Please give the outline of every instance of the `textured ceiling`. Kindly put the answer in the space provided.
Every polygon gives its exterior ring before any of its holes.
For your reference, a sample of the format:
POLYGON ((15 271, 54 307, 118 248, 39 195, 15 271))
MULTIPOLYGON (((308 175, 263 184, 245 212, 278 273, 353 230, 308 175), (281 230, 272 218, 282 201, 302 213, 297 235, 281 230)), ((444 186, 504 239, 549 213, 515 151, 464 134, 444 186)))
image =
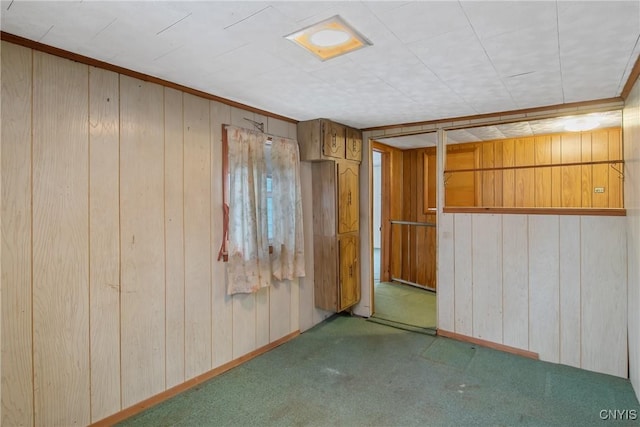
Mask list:
POLYGON ((361 128, 513 110, 619 96, 640 51, 640 1, 498 1, 335 2, 315 1, 293 2, 215 2, 19 1, 1 1, 1 27, 3 31, 174 82, 298 120, 324 117, 361 128), (282 36, 339 13, 374 45, 323 63, 282 36))

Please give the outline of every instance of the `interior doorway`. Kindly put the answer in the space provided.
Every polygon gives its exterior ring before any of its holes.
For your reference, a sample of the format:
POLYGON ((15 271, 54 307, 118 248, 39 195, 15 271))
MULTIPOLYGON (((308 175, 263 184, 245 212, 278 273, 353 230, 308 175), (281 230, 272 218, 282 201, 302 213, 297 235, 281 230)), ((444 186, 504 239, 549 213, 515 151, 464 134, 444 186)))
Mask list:
POLYGON ((372 218, 373 314, 372 319, 407 329, 434 331, 436 326, 435 265, 436 237, 435 220, 436 214, 435 147, 404 150, 373 141, 372 146, 372 218))

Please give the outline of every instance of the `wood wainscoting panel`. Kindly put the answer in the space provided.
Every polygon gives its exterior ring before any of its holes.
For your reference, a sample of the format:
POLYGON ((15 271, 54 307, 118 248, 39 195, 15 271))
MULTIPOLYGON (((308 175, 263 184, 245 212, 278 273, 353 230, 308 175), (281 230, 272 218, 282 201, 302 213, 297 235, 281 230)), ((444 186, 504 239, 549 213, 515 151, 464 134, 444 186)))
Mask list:
POLYGON ((39 52, 34 52, 33 63, 33 278, 33 350, 35 425, 90 424, 90 407, 89 254, 89 187, 88 66, 39 52))
POLYGON ((539 353, 541 360, 559 363, 559 246, 558 242, 559 230, 559 216, 540 216, 530 215, 528 219, 529 225, 528 233, 529 245, 529 338, 529 350, 539 353))
POLYGON ((473 246, 472 235, 472 216, 469 214, 459 214, 454 216, 454 268, 455 328, 455 332, 460 334, 473 336, 473 255, 472 250, 473 246))
POLYGON ((580 358, 581 350, 581 306, 575 302, 581 300, 581 233, 580 229, 581 217, 577 216, 559 216, 559 260, 560 306, 560 363, 580 368, 581 362, 580 358))
POLYGON ((528 217, 524 215, 502 215, 503 224, 502 233, 502 251, 503 259, 502 266, 503 296, 503 344, 523 349, 527 349, 529 345, 529 339, 528 320, 529 316, 528 249, 528 217))
POLYGON ((233 321, 233 298, 227 294, 226 283, 226 264, 217 258, 219 250, 223 240, 223 211, 222 148, 222 126, 231 122, 231 107, 222 103, 211 101, 210 107, 211 143, 211 173, 213 185, 211 187, 211 278, 212 336, 211 340, 212 346, 212 366, 216 368, 231 361, 233 357, 232 351, 233 321))
POLYGON ((581 307, 582 315, 582 327, 581 356, 582 368, 628 378, 627 345, 627 272, 626 249, 626 218, 610 217, 583 217, 581 221, 581 242, 582 260, 581 267, 582 289, 581 307))
POLYGON ((1 383, 2 411, 1 425, 11 426, 24 424, 29 426, 33 425, 33 399, 32 294, 32 261, 31 194, 32 158, 32 50, 2 41, 1 46, 1 66, 2 84, 1 97, 2 122, 0 139, 1 161, 0 171, 2 184, 1 195, 1 219, 0 240, 1 248, 0 269, 2 286, 1 331, 2 379, 1 383))
POLYGON ((473 336, 485 340, 496 342, 503 342, 503 331, 502 326, 503 320, 502 247, 502 215, 472 215, 472 242, 482 242, 482 245, 472 244, 472 259, 473 307, 483 307, 483 309, 473 310, 473 336))
POLYGON ((184 112, 184 248, 185 288, 184 294, 185 308, 185 378, 189 379, 211 369, 211 329, 212 325, 211 300, 211 200, 211 185, 210 120, 209 101, 189 94, 183 94, 184 112))
POLYGON ((165 277, 164 166, 164 87, 125 76, 120 76, 120 83, 120 205, 121 227, 121 310, 122 406, 128 407, 165 389, 165 277))
POLYGON ((91 361, 91 421, 103 418, 121 409, 120 356, 120 282, 119 165, 119 77, 115 72, 89 67, 89 121, 90 125, 89 146, 89 186, 90 313, 91 361))
POLYGON ((185 381, 185 295, 184 194, 184 176, 183 93, 174 89, 164 88, 164 201, 165 213, 164 217, 165 237, 165 271, 166 307, 165 320, 166 342, 166 387, 170 388, 185 381))
POLYGON ((455 295, 454 244, 454 219, 456 215, 446 214, 441 214, 440 218, 438 234, 437 275, 438 290, 437 295, 437 322, 438 328, 451 331, 455 331, 455 295))

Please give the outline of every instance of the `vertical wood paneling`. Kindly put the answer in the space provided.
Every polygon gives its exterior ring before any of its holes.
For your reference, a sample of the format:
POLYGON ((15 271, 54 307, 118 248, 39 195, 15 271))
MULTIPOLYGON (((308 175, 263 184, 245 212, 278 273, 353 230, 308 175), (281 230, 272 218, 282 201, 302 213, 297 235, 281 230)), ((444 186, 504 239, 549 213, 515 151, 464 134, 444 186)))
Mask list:
MULTIPOLYGON (((588 208, 592 206, 592 195, 593 191, 592 186, 592 165, 583 165, 581 168, 581 206, 588 208)), ((592 148, 591 147, 591 133, 581 133, 581 162, 589 162, 592 160, 591 155, 592 148)))
MULTIPOLYGON (((581 200, 581 166, 561 166, 562 179, 562 194, 561 199, 562 207, 578 207, 582 205, 581 200)), ((561 138, 561 159, 562 163, 571 163, 580 162, 581 156, 581 139, 579 133, 572 133, 568 134, 563 134, 561 138)))
POLYGON ((560 309, 560 362, 571 366, 580 367, 581 341, 581 288, 581 273, 580 269, 581 259, 581 245, 580 216, 560 216, 559 239, 559 257, 560 309))
MULTIPOLYGON (((553 189, 551 197, 551 207, 562 207, 562 192, 563 190, 562 167, 553 167, 551 170, 551 184, 553 189)), ((560 164, 562 161, 562 139, 560 135, 553 135, 551 138, 551 147, 552 151, 551 156, 551 160, 552 164, 560 164)))
MULTIPOLYGON (((255 295, 256 299, 256 317, 255 321, 256 333, 256 340, 255 345, 257 349, 269 343, 270 325, 270 295, 271 287, 270 287, 260 289, 255 295)), ((286 307, 282 307, 284 311, 286 307)))
POLYGON ((455 331, 455 297, 454 264, 455 260, 454 255, 454 215, 448 214, 439 214, 438 241, 438 249, 437 258, 438 262, 437 277, 438 288, 437 297, 437 304, 438 328, 449 331, 455 331))
MULTIPOLYGON (((515 170, 504 170, 502 174, 502 187, 503 207, 516 207, 515 182, 515 170)), ((505 139, 502 144, 502 159, 504 167, 515 166, 515 140, 511 139, 505 139)))
POLYGON ((211 287, 213 320, 212 321, 212 364, 214 368, 232 360, 232 346, 233 316, 232 297, 226 294, 226 268, 225 263, 217 259, 218 253, 223 237, 223 228, 222 169, 222 125, 231 123, 231 107, 211 100, 210 105, 211 119, 211 172, 212 176, 211 197, 212 233, 211 249, 212 261, 212 270, 211 287))
MULTIPOLYGON (((623 199, 622 183, 623 181, 621 174, 609 165, 609 177, 610 193, 609 198, 610 206, 620 207, 624 206, 623 199)), ((620 129, 609 131, 609 160, 618 159, 622 159, 622 142, 620 129)), ((613 166, 621 172, 623 169, 623 165, 617 164, 613 166)))
POLYGON ((165 314, 164 215, 164 103, 162 87, 125 76, 120 76, 120 207, 121 229, 121 314, 122 406, 127 407, 165 389, 165 314))
POLYGON ((211 369, 211 249, 210 243, 211 235, 211 187, 210 121, 209 101, 186 93, 183 97, 184 113, 184 210, 185 302, 185 340, 185 375, 188 379, 211 369))
POLYGON ((66 60, 39 52, 34 52, 33 85, 33 328, 35 425, 73 424, 84 425, 90 423, 89 326, 89 229, 88 112, 88 66, 66 60))
MULTIPOLYGON (((535 206, 535 175, 533 169, 517 169, 515 172, 515 207, 526 207, 535 206)), ((526 165, 530 165, 533 158, 534 160, 534 146, 529 139, 515 139, 515 166, 526 165)))
POLYGON ((120 392, 120 317, 119 220, 119 79, 118 74, 93 67, 89 67, 89 122, 90 126, 89 143, 90 156, 89 161, 89 200, 90 298, 91 376, 91 408, 92 422, 101 419, 121 409, 120 392))
POLYGON ((473 304, 473 336, 479 338, 495 342, 501 342, 503 338, 502 324, 503 320, 502 295, 502 215, 472 215, 472 242, 483 242, 479 244, 472 244, 472 254, 473 260, 472 264, 473 304))
POLYGON ((529 231, 528 232, 529 248, 529 350, 538 352, 541 360, 559 362, 559 245, 558 241, 559 231, 559 225, 558 216, 529 215, 529 231))
POLYGON ((183 96, 182 92, 168 88, 164 88, 164 204, 165 212, 164 225, 165 229, 166 307, 165 321, 166 339, 166 388, 185 382, 185 267, 184 244, 184 181, 183 96))
POLYGON ((1 180, 1 246, 0 270, 2 287, 1 324, 2 379, 1 383, 2 409, 1 425, 33 425, 32 319, 31 200, 31 138, 32 124, 31 120, 32 102, 32 51, 26 48, 1 42, 2 70, 1 108, 2 112, 0 168, 1 180))
POLYGON ((299 279, 299 306, 309 308, 305 310, 300 310, 299 325, 299 330, 304 331, 314 326, 314 311, 316 310, 314 304, 314 272, 313 257, 309 257, 308 254, 314 254, 313 224, 313 220, 307 220, 313 217, 312 177, 311 162, 301 162, 300 166, 302 199, 304 236, 305 242, 305 254, 307 254, 305 261, 305 277, 299 279))
MULTIPOLYGON (((538 168, 534 170, 535 188, 535 207, 552 207, 552 168, 538 168)), ((535 153, 534 163, 538 165, 551 164, 551 137, 547 136, 534 137, 535 153)))
MULTIPOLYGON (((611 193, 611 189, 609 186, 609 172, 610 166, 607 164, 592 165, 592 183, 593 187, 603 187, 605 191, 602 193, 592 193, 592 201, 593 207, 608 207, 610 202, 608 197, 611 193)), ((592 161, 604 161, 609 159, 609 132, 605 131, 594 132, 592 136, 592 161)))
POLYGON ((502 236, 502 251, 503 257, 502 268, 503 294, 502 298, 503 304, 503 343, 517 348, 528 349, 529 290, 528 285, 528 219, 526 215, 505 215, 501 218, 503 223, 502 236))
POLYGON ((624 217, 583 217, 581 222, 582 250, 581 276, 582 280, 582 368, 627 378, 627 283, 626 252, 626 223, 624 217))
POLYGON ((455 332, 469 336, 473 335, 473 285, 472 281, 473 265, 472 251, 473 247, 471 214, 459 214, 454 216, 454 259, 455 319, 455 332))
MULTIPOLYGON (((496 171, 489 171, 487 172, 482 172, 482 206, 489 207, 495 206, 495 179, 496 171)), ((491 168, 495 167, 494 144, 481 144, 482 156, 482 168, 491 168)))

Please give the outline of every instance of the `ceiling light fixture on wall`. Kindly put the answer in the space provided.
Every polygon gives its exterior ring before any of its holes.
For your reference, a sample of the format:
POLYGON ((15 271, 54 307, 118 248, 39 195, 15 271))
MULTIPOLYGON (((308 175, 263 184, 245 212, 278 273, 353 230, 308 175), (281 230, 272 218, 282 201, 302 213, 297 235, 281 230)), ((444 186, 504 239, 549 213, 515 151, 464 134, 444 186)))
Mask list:
POLYGON ((600 124, 599 117, 596 115, 586 115, 579 117, 570 117, 566 118, 564 125, 564 129, 571 132, 588 131, 597 128, 600 124))
POLYGON ((338 14, 326 20, 317 23, 286 36, 285 37, 314 54, 323 61, 351 52, 373 44, 369 41, 356 30, 348 24, 338 14))

